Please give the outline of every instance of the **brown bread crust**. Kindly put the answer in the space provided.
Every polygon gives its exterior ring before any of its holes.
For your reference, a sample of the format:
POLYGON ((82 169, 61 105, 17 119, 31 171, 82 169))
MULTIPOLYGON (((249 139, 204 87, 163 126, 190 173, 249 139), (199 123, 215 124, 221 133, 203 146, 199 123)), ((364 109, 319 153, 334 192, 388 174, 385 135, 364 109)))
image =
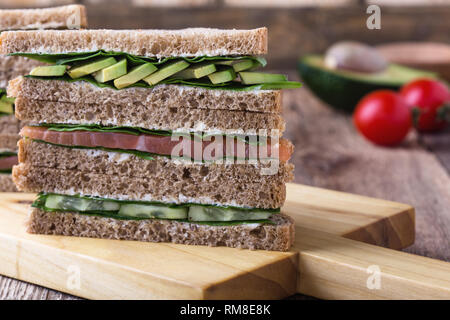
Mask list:
POLYGON ((15 185, 10 174, 0 174, 0 192, 16 192, 19 190, 17 190, 15 185))
POLYGON ((20 140, 18 144, 19 148, 18 156, 20 162, 29 164, 38 167, 54 168, 66 170, 73 170, 111 175, 125 175, 131 177, 152 177, 170 180, 175 173, 177 179, 199 184, 205 181, 231 179, 235 182, 243 183, 247 180, 262 183, 269 180, 281 183, 290 182, 293 178, 293 164, 281 162, 278 171, 273 175, 261 175, 261 169, 269 166, 261 163, 257 165, 249 164, 219 164, 207 163, 203 164, 175 161, 163 157, 155 156, 154 160, 146 160, 133 155, 126 155, 119 153, 107 152, 99 150, 72 149, 34 141, 26 138, 20 140))
POLYGON ((262 55, 267 53, 267 28, 261 28, 249 30, 224 30, 204 28, 190 28, 179 30, 51 30, 3 32, 0 36, 0 53, 7 54, 16 52, 29 53, 39 52, 48 53, 93 52, 102 49, 106 51, 125 52, 135 55, 141 56, 163 58, 161 57, 199 56, 262 55))
POLYGON ((280 136, 284 130, 285 126, 284 119, 278 114, 239 111, 231 110, 216 110, 212 112, 206 109, 186 108, 172 108, 165 105, 152 104, 149 108, 141 104, 127 107, 110 101, 105 101, 101 104, 70 103, 34 100, 18 97, 15 102, 16 115, 19 119, 29 121, 33 123, 70 123, 97 124, 105 126, 125 126, 159 130, 166 130, 216 132, 226 132, 230 134, 255 134, 259 129, 268 130, 269 133, 277 129, 280 136))
POLYGON ((23 77, 19 77, 10 81, 8 85, 8 96, 33 100, 50 101, 72 103, 79 105, 90 104, 100 104, 104 106, 114 104, 128 110, 128 108, 145 108, 149 110, 157 109, 163 106, 170 106, 170 108, 186 108, 220 110, 234 110, 270 113, 281 113, 281 90, 258 90, 244 91, 218 90, 176 85, 159 85, 152 88, 128 88, 117 90, 110 88, 101 88, 84 81, 79 81, 70 83, 62 80, 47 80, 23 77))
POLYGON ((38 9, 22 9, 0 10, 0 31, 10 30, 41 29, 48 28, 55 29, 81 27, 83 28, 87 27, 86 8, 82 5, 69 5, 57 7, 38 9))
POLYGON ((223 246, 254 250, 258 249, 276 251, 288 251, 294 242, 294 221, 289 217, 282 214, 276 214, 271 219, 275 224, 255 225, 212 226, 176 221, 151 219, 145 220, 124 220, 66 212, 46 212, 37 208, 32 208, 27 224, 29 233, 83 237, 154 242, 169 242, 181 244, 215 246, 223 246))

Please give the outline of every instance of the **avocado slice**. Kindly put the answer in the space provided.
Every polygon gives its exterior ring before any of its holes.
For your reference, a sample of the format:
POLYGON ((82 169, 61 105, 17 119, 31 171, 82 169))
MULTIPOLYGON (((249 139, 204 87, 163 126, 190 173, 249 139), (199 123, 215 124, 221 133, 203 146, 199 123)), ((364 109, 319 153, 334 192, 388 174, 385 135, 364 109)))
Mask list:
POLYGON ((330 69, 325 65, 323 56, 317 55, 306 55, 299 60, 298 65, 298 69, 301 77, 308 86, 321 100, 335 108, 347 112, 352 112, 360 99, 368 93, 380 89, 388 89, 397 90, 404 84, 418 78, 427 78, 438 79, 437 74, 431 72, 414 69, 390 63, 384 71, 375 73, 363 73, 351 71, 330 69))
POLYGON ((0 100, 0 113, 13 114, 14 110, 13 109, 13 104, 2 100, 0 100))
POLYGON ((235 72, 239 72, 252 69, 260 65, 257 63, 253 61, 248 59, 244 59, 244 60, 239 61, 232 65, 235 72))
POLYGON ((5 94, 1 96, 0 101, 6 102, 7 103, 14 104, 15 100, 15 98, 13 97, 7 97, 7 95, 5 94))
POLYGON ((216 70, 216 66, 212 63, 200 63, 195 65, 194 65, 187 68, 179 72, 174 75, 174 78, 181 79, 196 79, 201 78, 215 72, 216 70))
POLYGON ((79 66, 69 70, 68 72, 69 76, 73 79, 76 79, 95 72, 113 65, 117 63, 116 59, 112 57, 108 57, 110 58, 103 58, 92 61, 79 66))
POLYGON ((236 78, 236 74, 233 68, 227 68, 227 69, 220 71, 218 71, 209 75, 208 76, 209 80, 214 84, 217 84, 231 81, 235 79, 236 78))
POLYGON ((33 76, 44 76, 42 77, 51 76, 63 76, 67 70, 67 66, 65 65, 54 65, 50 66, 38 66, 31 70, 30 75, 33 76))
POLYGON ((189 63, 183 60, 181 60, 169 64, 163 67, 154 73, 147 77, 143 79, 147 83, 152 86, 155 85, 161 81, 189 67, 189 63))
POLYGON ((247 84, 248 85, 252 84, 273 83, 287 81, 286 75, 278 74, 261 73, 257 72, 240 72, 239 75, 243 84, 247 84))
POLYGON ((237 72, 253 69, 262 65, 257 62, 249 59, 238 59, 236 60, 227 60, 215 62, 216 64, 220 65, 224 65, 233 67, 234 71, 237 72))
POLYGON ((97 82, 102 83, 113 80, 127 74, 127 59, 123 59, 121 60, 115 64, 96 72, 93 75, 97 82))
POLYGON ((153 64, 149 63, 145 63, 145 64, 140 65, 133 68, 126 74, 114 80, 114 84, 116 88, 121 89, 129 86, 145 78, 156 71, 157 69, 153 64))

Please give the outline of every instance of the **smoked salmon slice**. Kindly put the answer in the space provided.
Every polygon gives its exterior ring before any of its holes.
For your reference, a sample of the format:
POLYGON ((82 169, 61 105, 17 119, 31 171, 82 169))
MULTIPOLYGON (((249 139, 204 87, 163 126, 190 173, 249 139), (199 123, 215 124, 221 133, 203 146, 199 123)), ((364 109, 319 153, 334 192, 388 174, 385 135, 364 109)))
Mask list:
POLYGON ((126 133, 76 130, 72 131, 60 131, 50 130, 46 127, 30 126, 26 126, 22 128, 20 135, 35 140, 39 140, 54 144, 68 146, 77 146, 91 148, 95 148, 99 147, 111 149, 134 150, 159 155, 180 157, 185 156, 197 160, 204 160, 208 161, 221 159, 230 157, 240 159, 254 159, 277 158, 281 161, 288 161, 293 152, 293 146, 289 141, 282 139, 277 143, 272 143, 273 140, 267 139, 267 144, 262 145, 247 143, 241 139, 219 136, 210 137, 202 141, 199 139, 192 139, 192 136, 173 136, 145 134, 134 135, 126 133))

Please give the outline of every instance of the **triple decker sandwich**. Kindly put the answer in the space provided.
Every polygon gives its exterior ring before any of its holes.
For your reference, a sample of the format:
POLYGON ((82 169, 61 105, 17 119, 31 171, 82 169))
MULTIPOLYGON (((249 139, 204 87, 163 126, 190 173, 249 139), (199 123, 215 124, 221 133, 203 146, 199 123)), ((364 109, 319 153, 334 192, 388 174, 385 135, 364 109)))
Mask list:
POLYGON ((32 233, 231 247, 286 251, 292 246, 294 229, 292 219, 280 212, 286 196, 285 183, 293 178, 293 165, 288 162, 293 150, 292 144, 281 137, 285 125, 281 115, 281 88, 297 88, 300 83, 288 81, 284 75, 260 72, 267 62, 260 56, 267 52, 267 29, 241 30, 225 30, 195 28, 180 30, 92 30, 70 31, 20 31, 3 33, 0 37, 2 53, 34 59, 50 65, 36 67, 27 76, 14 79, 8 85, 8 95, 16 98, 16 117, 31 124, 22 129, 19 145, 19 164, 13 168, 14 181, 20 190, 39 193, 38 199, 33 203, 27 230, 32 233))

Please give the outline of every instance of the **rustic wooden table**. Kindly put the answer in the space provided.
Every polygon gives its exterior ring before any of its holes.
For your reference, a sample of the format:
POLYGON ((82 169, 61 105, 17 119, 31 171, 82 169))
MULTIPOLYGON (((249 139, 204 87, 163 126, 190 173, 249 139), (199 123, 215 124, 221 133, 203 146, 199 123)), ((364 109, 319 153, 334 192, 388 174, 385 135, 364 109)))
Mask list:
MULTIPOLYGON (((450 129, 440 134, 422 136, 412 133, 404 144, 395 148, 383 148, 374 146, 364 140, 356 132, 348 116, 337 113, 317 100, 306 88, 295 90, 286 90, 283 97, 284 113, 287 123, 286 137, 294 143, 296 147, 292 160, 296 165, 295 182, 310 185, 407 203, 416 207, 416 243, 404 251, 450 262, 450 129)), ((0 299, 78 299, 75 297, 31 284, 0 276, 0 299)), ((297 295, 293 299, 307 299, 308 297, 297 295)), ((296 74, 292 71, 290 78, 296 78, 296 74)))

